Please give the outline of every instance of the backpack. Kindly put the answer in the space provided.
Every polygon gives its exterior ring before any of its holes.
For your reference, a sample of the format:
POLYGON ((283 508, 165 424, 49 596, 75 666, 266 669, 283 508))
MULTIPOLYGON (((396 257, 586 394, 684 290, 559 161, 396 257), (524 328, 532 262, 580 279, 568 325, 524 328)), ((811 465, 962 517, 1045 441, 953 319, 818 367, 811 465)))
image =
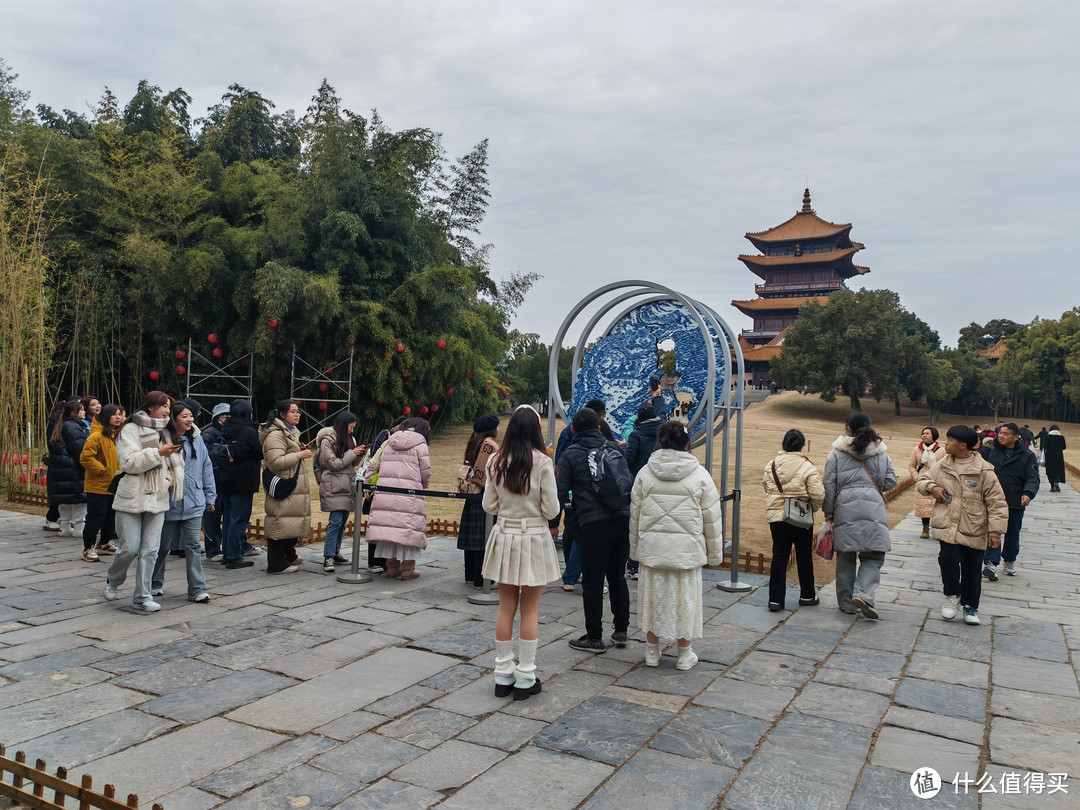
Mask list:
POLYGON ((493 444, 485 440, 478 453, 476 461, 471 465, 466 459, 458 469, 457 478, 457 488, 459 493, 466 494, 478 494, 483 492, 486 481, 486 466, 489 458, 495 451, 493 444))
POLYGON ((587 460, 592 480, 592 488, 598 502, 612 511, 621 511, 629 505, 634 480, 630 473, 627 461, 620 450, 606 444, 590 451, 587 456, 587 460))
POLYGON ((208 455, 211 462, 214 474, 219 477, 227 477, 231 472, 230 466, 234 461, 234 455, 235 443, 223 440, 212 443, 208 447, 208 455))

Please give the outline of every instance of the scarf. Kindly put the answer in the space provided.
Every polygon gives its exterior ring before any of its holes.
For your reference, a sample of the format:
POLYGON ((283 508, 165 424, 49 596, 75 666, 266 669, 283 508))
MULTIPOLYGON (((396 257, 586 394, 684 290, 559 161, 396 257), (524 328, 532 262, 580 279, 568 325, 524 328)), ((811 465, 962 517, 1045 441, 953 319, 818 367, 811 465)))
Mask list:
POLYGON ((919 471, 932 467, 936 461, 935 453, 939 447, 939 443, 935 441, 932 445, 928 446, 921 442, 918 449, 922 450, 922 456, 919 471))
MULTIPOLYGON (((174 502, 183 499, 184 469, 183 456, 181 452, 162 457, 162 464, 142 474, 143 494, 155 494, 167 488, 172 488, 174 502)), ((168 443, 163 433, 168 424, 168 419, 153 419, 143 411, 138 411, 132 415, 131 421, 140 428, 140 442, 142 449, 156 449, 168 443)))

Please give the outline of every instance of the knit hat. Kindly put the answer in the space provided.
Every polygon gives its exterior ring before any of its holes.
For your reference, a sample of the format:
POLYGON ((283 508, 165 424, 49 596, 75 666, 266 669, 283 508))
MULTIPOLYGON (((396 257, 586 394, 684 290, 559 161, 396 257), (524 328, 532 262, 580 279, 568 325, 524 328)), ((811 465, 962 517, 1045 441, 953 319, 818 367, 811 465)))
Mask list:
POLYGON ((656 416, 656 412, 654 406, 650 403, 646 403, 639 406, 637 413, 637 418, 642 421, 655 418, 656 416))
POLYGON ((476 433, 486 433, 498 427, 499 423, 499 418, 492 414, 486 414, 477 418, 473 424, 473 431, 476 433))

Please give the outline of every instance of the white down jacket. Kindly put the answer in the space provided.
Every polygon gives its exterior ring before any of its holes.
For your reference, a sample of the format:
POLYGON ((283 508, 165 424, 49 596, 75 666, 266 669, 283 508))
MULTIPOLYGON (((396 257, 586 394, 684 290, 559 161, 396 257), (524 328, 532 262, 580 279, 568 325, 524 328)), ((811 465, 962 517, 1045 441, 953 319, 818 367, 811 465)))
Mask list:
POLYGON ((645 566, 664 569, 693 569, 705 564, 720 565, 724 556, 720 542, 721 526, 721 505, 719 496, 711 476, 690 452, 662 449, 653 452, 648 462, 637 475, 632 491, 630 513, 630 556, 645 566))

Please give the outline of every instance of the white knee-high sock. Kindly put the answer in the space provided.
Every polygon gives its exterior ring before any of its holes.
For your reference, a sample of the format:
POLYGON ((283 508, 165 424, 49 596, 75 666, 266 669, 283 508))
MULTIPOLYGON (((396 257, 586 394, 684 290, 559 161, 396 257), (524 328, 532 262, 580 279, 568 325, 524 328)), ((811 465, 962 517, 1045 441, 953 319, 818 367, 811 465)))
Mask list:
POLYGON ((521 688, 529 688, 535 681, 535 658, 538 639, 529 640, 519 639, 518 644, 519 658, 516 670, 516 677, 515 686, 521 688))
POLYGON ((515 669, 513 648, 513 644, 512 640, 502 641, 496 640, 495 671, 496 682, 506 685, 511 684, 515 682, 515 669))

